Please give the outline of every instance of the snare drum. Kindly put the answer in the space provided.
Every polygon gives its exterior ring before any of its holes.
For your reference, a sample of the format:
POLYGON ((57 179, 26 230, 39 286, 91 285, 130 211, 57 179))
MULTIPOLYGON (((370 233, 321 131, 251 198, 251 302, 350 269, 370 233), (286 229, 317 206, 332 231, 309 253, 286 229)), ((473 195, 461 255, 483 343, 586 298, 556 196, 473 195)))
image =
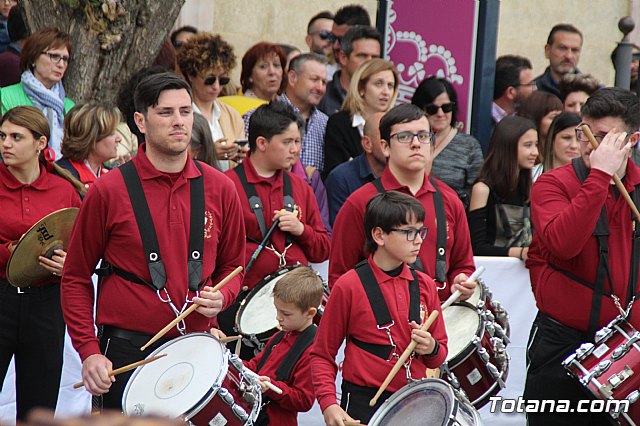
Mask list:
MULTIPOLYGON (((477 279, 477 285, 474 294, 468 299, 465 301, 480 309, 484 309, 489 311, 494 318, 489 317, 490 321, 495 321, 496 325, 498 325, 504 330, 504 334, 508 337, 510 336, 509 317, 507 312, 498 300, 493 300, 491 292, 486 283, 480 278, 477 279)), ((506 345, 509 343, 508 338, 504 340, 506 345)))
POLYGON ((484 312, 478 310, 471 304, 464 302, 459 302, 451 305, 442 312, 448 337, 448 356, 441 369, 441 377, 445 379, 455 388, 464 392, 473 405, 478 409, 488 403, 490 397, 496 394, 504 387, 508 371, 508 357, 503 339, 495 334, 495 323, 487 319, 484 312))
POLYGON ((457 394, 455 390, 447 383, 439 379, 423 379, 409 384, 397 391, 383 403, 373 416, 368 425, 373 426, 403 425, 408 426, 445 426, 449 425, 468 426, 481 425, 480 416, 472 406, 457 394))
POLYGON ((595 334, 595 343, 583 343, 575 352, 563 361, 563 365, 596 400, 615 400, 619 403, 629 401, 628 410, 624 413, 623 405, 611 404, 609 413, 620 425, 639 425, 640 413, 640 378, 637 373, 640 369, 640 333, 622 317, 618 317, 609 324, 595 334))
MULTIPOLYGON (((266 277, 252 289, 242 302, 236 315, 235 324, 236 331, 243 336, 243 343, 251 347, 255 348, 256 355, 263 349, 266 343, 278 330, 277 312, 274 304, 273 291, 275 284, 286 275, 294 269, 301 265, 297 264, 282 269, 277 272, 266 277)), ((325 282, 325 293, 322 300, 322 304, 319 308, 314 320, 317 324, 322 316, 328 295, 327 287, 325 282)))
POLYGON ((192 333, 169 341, 150 354, 149 357, 166 354, 163 358, 137 368, 131 377, 123 394, 122 405, 124 413, 129 416, 156 415, 182 419, 196 425, 241 425, 252 424, 257 418, 262 402, 260 386, 253 374, 246 374, 241 360, 228 352, 218 340, 206 333, 192 333))

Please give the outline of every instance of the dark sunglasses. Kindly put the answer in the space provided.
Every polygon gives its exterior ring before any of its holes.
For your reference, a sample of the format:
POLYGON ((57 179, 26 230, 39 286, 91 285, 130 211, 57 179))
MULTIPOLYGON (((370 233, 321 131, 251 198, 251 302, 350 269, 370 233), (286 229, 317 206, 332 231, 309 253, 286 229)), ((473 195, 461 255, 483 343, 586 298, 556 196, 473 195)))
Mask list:
POLYGON ((455 102, 448 102, 450 103, 441 104, 443 105, 439 106, 433 104, 429 104, 425 106, 425 110, 428 115, 433 115, 437 114, 438 110, 441 109, 444 113, 448 113, 452 112, 453 108, 454 108, 455 102))
POLYGON ((324 30, 320 31, 318 31, 311 33, 310 34, 310 35, 314 35, 317 34, 322 40, 326 40, 331 39, 333 35, 331 32, 324 30))
POLYGON ((230 82, 230 78, 225 76, 219 76, 221 77, 215 76, 211 76, 204 79, 204 84, 208 86, 215 84, 216 81, 219 80, 221 86, 223 86, 229 83, 230 82))
POLYGON ((322 33, 321 32, 320 36, 323 40, 326 39, 330 40, 331 43, 339 42, 341 41, 341 37, 338 37, 333 34, 334 33, 324 31, 324 38, 322 33))

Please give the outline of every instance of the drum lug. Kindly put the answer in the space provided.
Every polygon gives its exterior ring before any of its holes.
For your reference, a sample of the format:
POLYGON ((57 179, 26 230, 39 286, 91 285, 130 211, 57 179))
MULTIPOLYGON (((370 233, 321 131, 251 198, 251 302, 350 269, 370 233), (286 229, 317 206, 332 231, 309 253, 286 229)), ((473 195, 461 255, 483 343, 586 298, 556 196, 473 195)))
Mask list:
POLYGON ((640 338, 640 332, 635 332, 631 338, 626 342, 620 346, 613 350, 612 355, 611 354, 612 359, 617 360, 625 355, 630 349, 640 338))
POLYGON ((494 351, 498 353, 501 353, 505 351, 506 347, 504 342, 503 339, 496 337, 492 337, 491 340, 493 347, 494 351))
POLYGON ((602 386, 599 390, 603 396, 608 398, 612 396, 612 391, 618 387, 626 380, 631 377, 634 373, 632 369, 627 365, 622 371, 611 376, 607 380, 609 384, 602 386))
POLYGON ((490 356, 486 349, 482 347, 481 346, 478 350, 478 354, 483 362, 488 363, 490 359, 490 356))
POLYGON ((230 406, 233 406, 235 402, 234 399, 233 395, 226 389, 222 387, 218 389, 218 394, 224 402, 230 406))
POLYGON ((505 384, 501 377, 501 373, 500 372, 497 368, 496 366, 489 362, 486 362, 486 366, 488 370, 491 375, 498 383, 501 389, 505 387, 505 384))
POLYGON ((448 364, 449 363, 444 363, 442 367, 442 375, 446 377, 447 381, 456 389, 462 391, 459 381, 453 372, 449 369, 448 364))
POLYGON ((497 323, 494 323, 495 333, 498 337, 502 339, 505 345, 506 345, 510 343, 510 339, 509 339, 501 325, 497 323))
POLYGON ((629 394, 626 398, 631 404, 635 404, 640 398, 640 392, 639 390, 635 390, 629 394))
POLYGON ((232 353, 229 357, 229 362, 234 368, 240 372, 244 371, 244 366, 242 360, 237 355, 233 354, 232 353))
POLYGON ((610 323, 610 324, 597 331, 595 334, 595 343, 597 344, 608 339, 611 335, 613 331, 612 328, 612 323, 610 323))
POLYGON ((493 322, 485 321, 485 328, 491 337, 494 337, 495 335, 495 325, 493 322))
POLYGON ((595 346, 591 343, 583 343, 577 350, 575 355, 577 360, 582 360, 592 352, 595 346))
POLYGON ((240 406, 236 404, 232 405, 232 410, 236 417, 243 422, 247 421, 249 416, 248 415, 245 409, 240 406))
POLYGON ((493 322, 495 321, 495 317, 491 311, 487 310, 483 310, 479 313, 483 316, 484 319, 488 321, 493 322))

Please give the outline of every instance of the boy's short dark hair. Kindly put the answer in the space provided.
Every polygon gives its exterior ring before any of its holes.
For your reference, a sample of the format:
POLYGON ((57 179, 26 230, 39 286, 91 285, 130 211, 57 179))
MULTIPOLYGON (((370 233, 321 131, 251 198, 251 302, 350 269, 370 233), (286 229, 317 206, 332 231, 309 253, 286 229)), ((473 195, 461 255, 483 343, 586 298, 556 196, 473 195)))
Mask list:
POLYGON ((273 295, 283 302, 294 304, 304 312, 311 308, 318 308, 321 303, 324 292, 324 285, 322 280, 318 274, 310 268, 306 266, 301 266, 294 269, 281 278, 274 286, 273 295))
POLYGON ((134 99, 135 110, 140 113, 146 116, 149 107, 153 107, 157 105, 160 94, 164 91, 169 90, 176 90, 185 89, 192 101, 193 99, 191 89, 188 83, 179 77, 175 73, 169 72, 149 75, 140 81, 135 90, 134 99))
POLYGON ((255 152, 257 145, 257 138, 261 136, 268 140, 275 136, 283 133, 292 123, 296 123, 302 135, 304 131, 305 122, 303 118, 289 105, 279 101, 273 101, 257 108, 251 115, 248 128, 248 136, 250 151, 255 152))
POLYGON ((340 49, 344 52, 347 57, 353 52, 353 43, 359 40, 376 40, 381 46, 381 36, 377 29, 371 26, 357 25, 353 25, 348 30, 346 34, 340 39, 340 49))
POLYGON ((614 117, 621 118, 627 127, 624 131, 629 132, 637 131, 640 127, 640 98, 631 91, 614 87, 608 87, 599 89, 587 99, 586 103, 582 106, 581 111, 582 116, 598 119, 608 117, 614 117))
POLYGON ((333 18, 337 26, 338 25, 345 25, 343 24, 352 25, 371 25, 370 17, 368 13, 364 7, 358 4, 351 4, 343 7, 339 9, 336 13, 333 18))
POLYGON ((390 142, 391 129, 394 125, 404 123, 412 122, 421 119, 422 117, 426 117, 426 112, 421 108, 412 104, 401 104, 391 109, 381 118, 379 127, 380 131, 380 137, 388 143, 390 142))
POLYGON ((385 233, 391 232, 391 229, 402 225, 406 225, 410 219, 414 218, 418 222, 424 222, 425 216, 425 210, 423 205, 414 197, 395 191, 388 191, 375 195, 367 204, 364 219, 364 223, 367 252, 374 253, 378 248, 378 244, 373 240, 372 232, 376 227, 380 227, 385 233))

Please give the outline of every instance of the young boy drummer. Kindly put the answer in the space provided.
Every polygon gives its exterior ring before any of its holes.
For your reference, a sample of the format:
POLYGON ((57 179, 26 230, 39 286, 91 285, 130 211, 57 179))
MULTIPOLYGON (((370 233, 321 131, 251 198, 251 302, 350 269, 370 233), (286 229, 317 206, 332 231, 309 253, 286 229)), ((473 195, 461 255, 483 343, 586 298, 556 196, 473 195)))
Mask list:
MULTIPOLYGON (((276 318, 282 331, 275 334, 267 343, 263 351, 251 360, 245 362, 245 367, 259 374, 263 395, 263 407, 255 426, 268 424, 282 426, 297 425, 297 413, 310 410, 314 401, 310 354, 317 327, 313 321, 323 296, 324 288, 320 278, 310 267, 300 266, 286 275, 275 284, 273 292, 277 314, 276 318), (264 383, 268 381, 284 391, 279 394, 268 388, 264 383)), ((212 334, 219 336, 223 335, 217 330, 212 330, 212 334)))
POLYGON ((427 231, 423 224, 425 212, 421 203, 411 196, 394 191, 377 194, 368 204, 364 218, 365 234, 370 256, 336 281, 329 298, 311 355, 314 388, 327 425, 343 426, 345 421, 359 420, 367 424, 377 409, 391 394, 407 384, 408 377, 417 380, 425 377, 426 368, 437 368, 445 361, 447 354, 447 338, 443 320, 440 314, 428 331, 417 330, 433 309, 441 310, 435 282, 425 274, 411 269, 408 265, 414 262, 427 231), (412 339, 417 342, 414 352, 373 407, 369 407, 369 402, 398 358, 409 345, 412 339), (339 406, 336 402, 335 380, 337 369, 335 356, 344 339, 347 338, 343 368, 342 398, 339 406))

